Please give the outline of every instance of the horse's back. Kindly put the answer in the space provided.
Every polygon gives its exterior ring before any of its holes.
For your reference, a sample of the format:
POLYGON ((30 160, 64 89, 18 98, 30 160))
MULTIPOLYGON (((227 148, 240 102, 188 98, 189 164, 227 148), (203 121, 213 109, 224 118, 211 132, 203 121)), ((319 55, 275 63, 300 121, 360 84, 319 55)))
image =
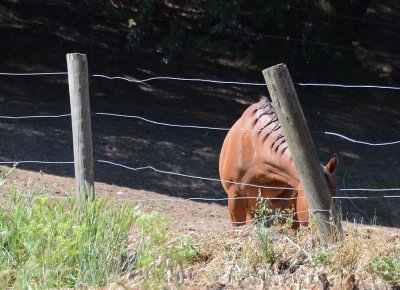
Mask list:
MULTIPOLYGON (((245 167, 250 165, 254 159, 255 144, 250 135, 254 133, 252 129, 253 122, 252 118, 252 114, 259 104, 258 103, 250 106, 234 124, 228 133, 223 143, 220 156, 219 169, 221 179, 225 181, 236 181, 240 178, 241 172, 245 171, 245 167)), ((227 189, 228 183, 223 183, 224 188, 227 189)))

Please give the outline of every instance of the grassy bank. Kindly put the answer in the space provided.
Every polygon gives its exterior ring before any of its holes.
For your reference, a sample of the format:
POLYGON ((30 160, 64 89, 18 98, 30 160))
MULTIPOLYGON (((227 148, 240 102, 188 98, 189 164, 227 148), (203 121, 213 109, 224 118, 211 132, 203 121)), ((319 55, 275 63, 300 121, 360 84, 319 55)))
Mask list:
POLYGON ((168 220, 156 213, 146 214, 133 205, 116 206, 109 200, 101 198, 80 207, 72 196, 63 200, 56 200, 40 195, 24 195, 13 189, 12 193, 3 194, 0 213, 0 288, 29 289, 105 287, 116 285, 127 288, 138 287, 142 289, 181 288, 235 289, 240 287, 251 288, 269 287, 273 289, 304 289, 323 284, 342 289, 400 289, 400 230, 345 223, 345 235, 339 243, 326 246, 320 244, 313 228, 294 231, 290 229, 291 222, 266 228, 260 223, 234 230, 215 232, 201 232, 193 230, 171 228, 168 220))
POLYGON ((128 204, 118 207, 108 200, 101 198, 83 205, 79 206, 75 198, 71 196, 65 200, 54 201, 44 196, 24 196, 14 189, 9 195, 3 196, 0 214, 0 288, 33 289, 50 289, 70 287, 84 288, 94 286, 104 286, 118 284, 130 287, 135 284, 140 285, 145 288, 155 288, 167 280, 167 270, 182 269, 195 258, 196 250, 190 246, 190 239, 186 236, 180 235, 168 240, 167 235, 168 221, 156 213, 148 214, 141 213, 138 208, 128 204))

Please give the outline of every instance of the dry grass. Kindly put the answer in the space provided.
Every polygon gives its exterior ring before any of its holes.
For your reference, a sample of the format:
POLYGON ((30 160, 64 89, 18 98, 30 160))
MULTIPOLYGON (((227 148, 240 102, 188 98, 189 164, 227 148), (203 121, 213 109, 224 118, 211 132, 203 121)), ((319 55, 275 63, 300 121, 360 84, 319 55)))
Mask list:
MULTIPOLYGON (((266 263, 266 258, 261 250, 261 245, 255 234, 254 227, 246 227, 239 230, 233 230, 215 233, 184 232, 192 237, 194 246, 198 251, 197 261, 185 270, 185 278, 184 288, 199 289, 236 289, 241 288, 252 289, 325 289, 398 289, 395 281, 389 282, 383 281, 381 273, 377 273, 375 265, 377 260, 383 257, 390 257, 395 259, 400 256, 400 231, 392 229, 346 223, 342 242, 324 248, 319 242, 316 235, 305 229, 295 232, 278 227, 273 227, 266 230, 269 237, 269 244, 273 253, 272 263, 266 263)), ((382 270, 390 273, 390 268, 382 270)))

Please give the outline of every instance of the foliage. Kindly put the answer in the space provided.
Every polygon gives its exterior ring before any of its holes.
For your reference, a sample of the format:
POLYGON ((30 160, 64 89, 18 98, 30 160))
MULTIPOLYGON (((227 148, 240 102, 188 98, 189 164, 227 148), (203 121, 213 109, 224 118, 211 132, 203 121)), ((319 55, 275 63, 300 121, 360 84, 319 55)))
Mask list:
POLYGON ((136 217, 134 208, 125 205, 117 209, 109 202, 102 198, 79 206, 75 198, 71 197, 64 201, 51 202, 48 198, 37 196, 29 203, 14 189, 10 199, 3 207, 0 213, 0 277, 1 288, 42 288, 79 287, 87 285, 94 285, 101 286, 107 284, 117 275, 122 275, 132 269, 132 265, 128 245, 128 233, 136 217))
POLYGON ((320 252, 316 252, 313 256, 313 260, 316 266, 327 265, 329 262, 330 254, 326 252, 322 251, 320 252))
POLYGON ((372 259, 370 266, 373 273, 374 273, 382 279, 390 283, 394 286, 400 286, 400 257, 390 258, 392 257, 386 256, 377 256, 372 259))
POLYGON ((8 199, 3 204, 0 215, 0 288, 38 288, 43 289, 69 287, 104 286, 135 271, 139 271, 142 277, 140 284, 144 287, 154 288, 165 282, 167 270, 166 260, 170 260, 176 268, 182 269, 195 259, 197 252, 190 244, 190 238, 185 235, 169 239, 167 235, 169 221, 157 213, 141 214, 136 207, 126 205, 116 208, 113 203, 103 198, 88 202, 79 207, 76 199, 71 196, 66 200, 54 202, 43 196, 36 195, 32 198, 25 198, 14 189, 8 199), (127 237, 132 227, 138 229, 136 248, 131 245, 132 239, 127 237))
POLYGON ((327 65, 331 63, 326 60, 328 56, 335 59, 336 63, 354 61, 355 56, 352 52, 340 50, 340 46, 353 47, 353 37, 351 32, 355 28, 351 22, 335 17, 336 12, 355 17, 362 17, 369 1, 360 4, 358 0, 346 3, 334 0, 299 0, 286 2, 278 0, 265 1, 259 0, 249 2, 241 0, 227 1, 220 0, 190 1, 180 2, 171 0, 167 1, 149 1, 137 0, 128 5, 121 5, 104 14, 105 18, 111 18, 121 19, 128 28, 127 36, 128 42, 128 48, 136 48, 145 46, 152 47, 161 57, 162 62, 166 64, 187 46, 194 46, 214 51, 227 51, 238 54, 242 54, 262 67, 283 60, 290 65, 295 65, 301 68, 306 63, 312 62, 316 65, 327 65), (285 42, 286 36, 290 36, 291 40, 285 42), (323 44, 327 42, 328 46, 323 44))
POLYGON ((195 260, 198 251, 190 245, 191 241, 189 237, 185 235, 176 237, 170 240, 167 235, 167 230, 170 222, 165 218, 156 213, 151 213, 139 217, 136 223, 139 227, 138 242, 135 262, 136 268, 142 272, 141 285, 145 288, 154 288, 159 286, 166 281, 167 271, 167 260, 169 260, 175 268, 184 267, 195 260))
POLYGON ((230 32, 240 27, 239 18, 240 9, 243 5, 243 0, 226 1, 222 0, 208 0, 205 4, 204 28, 206 27, 210 35, 221 34, 226 32, 230 32))
POLYGON ((133 48, 137 48, 142 41, 145 37, 153 28, 152 26, 153 20, 152 18, 153 16, 155 1, 153 0, 147 0, 145 1, 140 1, 138 4, 137 9, 140 13, 137 13, 135 18, 129 17, 127 13, 128 19, 127 18, 128 28, 127 38, 129 45, 133 48))
MULTIPOLYGON (((284 62, 300 75, 315 80, 328 71, 339 72, 329 77, 347 79, 355 77, 354 70, 360 67, 359 59, 367 56, 358 49, 358 56, 353 50, 358 48, 358 40, 355 33, 363 21, 349 21, 353 18, 363 18, 371 0, 296 0, 290 1, 272 0, 268 1, 260 0, 247 1, 241 0, 228 1, 218 0, 189 0, 185 1, 169 0, 164 1, 146 0, 122 0, 104 1, 82 0, 73 5, 67 1, 44 1, 38 9, 39 1, 30 1, 22 4, 18 1, 8 1, 7 8, 18 19, 35 19, 29 23, 33 31, 44 31, 58 27, 70 27, 72 18, 72 29, 86 33, 95 27, 105 33, 101 38, 106 41, 105 46, 112 47, 119 53, 124 51, 129 54, 148 53, 159 57, 160 63, 167 64, 184 54, 189 50, 223 53, 242 61, 248 67, 264 68, 279 62, 284 62), (342 70, 343 64, 348 69, 342 70)), ((83 41, 93 41, 92 37, 83 41)))
MULTIPOLYGON (((272 240, 270 236, 270 233, 266 227, 270 224, 269 219, 272 212, 270 208, 270 203, 260 200, 257 204, 257 209, 254 215, 254 222, 253 226, 256 239, 265 259, 266 264, 271 265, 274 261, 275 257, 272 240)), ((261 193, 258 194, 261 195, 261 193)))
POLYGON ((267 229, 263 226, 259 224, 254 226, 254 230, 256 238, 262 253, 263 253, 265 260, 266 264, 271 264, 274 262, 275 256, 272 240, 267 229))
POLYGON ((236 54, 263 67, 268 64, 282 60, 290 65, 303 66, 308 62, 328 64, 327 56, 333 57, 337 62, 354 60, 354 53, 341 50, 338 46, 353 47, 354 38, 352 32, 356 27, 351 22, 335 17, 335 13, 361 18, 370 1, 304 0, 287 1, 273 0, 268 1, 256 0, 250 2, 242 0, 226 1, 221 0, 185 1, 167 0, 169 1, 139 0, 130 1, 116 0, 93 3, 89 1, 83 1, 80 9, 71 12, 76 18, 82 20, 80 24, 101 23, 123 30, 126 36, 125 48, 132 52, 138 50, 149 50, 159 55, 162 62, 167 64, 188 47, 213 51, 221 51, 236 54), (286 41, 286 36, 290 36, 291 41, 286 41), (325 41, 334 45, 326 46, 325 41))

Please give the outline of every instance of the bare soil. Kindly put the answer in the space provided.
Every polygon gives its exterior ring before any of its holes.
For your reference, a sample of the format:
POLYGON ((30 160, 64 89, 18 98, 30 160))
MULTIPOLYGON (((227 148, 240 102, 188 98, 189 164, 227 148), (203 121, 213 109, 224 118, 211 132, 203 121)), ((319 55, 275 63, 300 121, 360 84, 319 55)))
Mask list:
MULTIPOLYGON (((131 188, 96 182, 95 186, 97 197, 105 197, 112 200, 116 207, 124 203, 138 204, 140 211, 149 212, 155 211, 160 212, 171 221, 171 227, 189 230, 198 230, 203 231, 213 229, 218 229, 222 230, 231 228, 230 223, 223 205, 202 203, 192 201, 177 197, 170 197, 154 192, 143 190, 136 190, 131 188)), ((29 194, 38 193, 43 194, 55 199, 64 199, 69 196, 74 186, 74 179, 33 171, 19 169, 15 169, 10 172, 6 181, 1 190, 3 196, 8 194, 14 186, 19 189, 22 193, 29 194)), ((1 166, 0 170, 4 172, 9 171, 9 168, 1 166)))

